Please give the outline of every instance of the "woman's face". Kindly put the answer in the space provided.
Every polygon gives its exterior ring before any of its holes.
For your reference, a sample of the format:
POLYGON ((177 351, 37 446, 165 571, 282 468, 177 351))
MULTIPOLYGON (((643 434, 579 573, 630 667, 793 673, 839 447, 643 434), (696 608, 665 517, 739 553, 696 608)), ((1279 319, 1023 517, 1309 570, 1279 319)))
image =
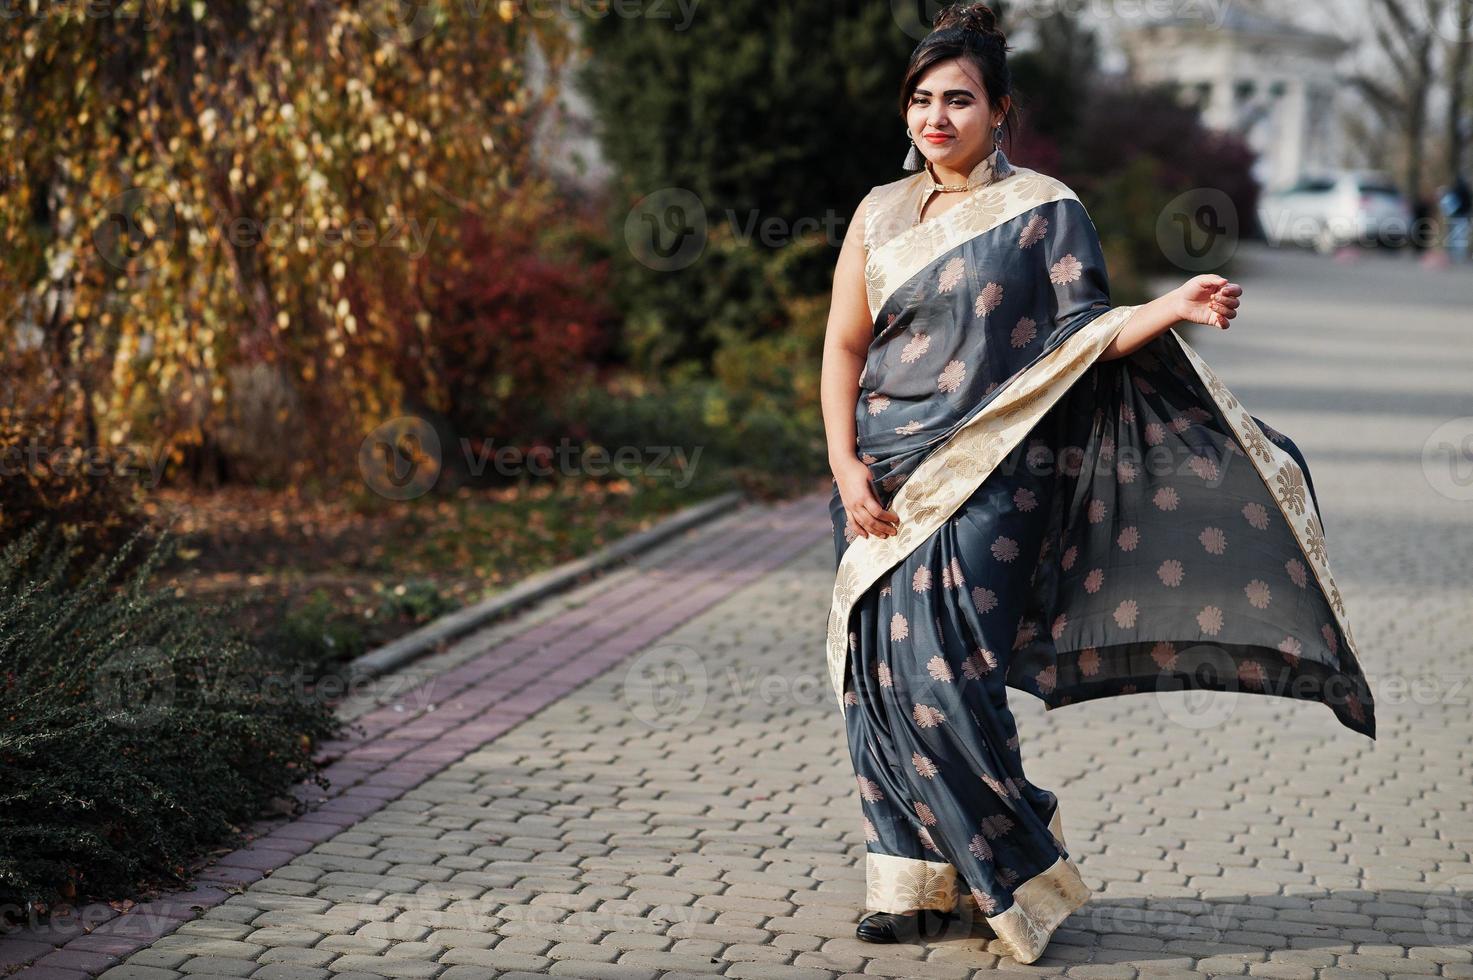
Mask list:
POLYGON ((1001 122, 1003 111, 993 111, 975 65, 968 59, 955 58, 932 66, 920 79, 910 99, 907 114, 907 124, 911 135, 924 157, 933 163, 960 172, 967 172, 993 149, 992 130, 1001 122))

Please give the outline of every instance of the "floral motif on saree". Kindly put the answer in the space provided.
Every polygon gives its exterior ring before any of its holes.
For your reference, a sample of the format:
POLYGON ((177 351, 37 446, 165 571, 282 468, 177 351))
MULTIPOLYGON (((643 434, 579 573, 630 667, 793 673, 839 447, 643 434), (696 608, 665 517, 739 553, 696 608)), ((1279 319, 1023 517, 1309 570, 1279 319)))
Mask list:
POLYGON ((1102 697, 1197 688, 1318 700, 1349 729, 1375 738, 1373 704, 1333 572, 1308 466, 1294 442, 1252 415, 1173 329, 1121 359, 1098 359, 1137 308, 1112 306, 1098 235, 1080 199, 1059 180, 1009 163, 999 149, 973 172, 989 179, 949 211, 916 223, 930 183, 925 171, 873 189, 864 201, 865 283, 874 328, 856 406, 857 454, 869 467, 877 497, 900 516, 899 532, 888 538, 853 534, 835 487, 830 504, 837 564, 827 631, 829 676, 845 722, 865 812, 868 906, 877 912, 948 907, 962 897, 987 919, 1003 952, 1032 963, 1057 926, 1090 896, 1064 845, 1057 797, 1024 777, 1005 688, 1026 691, 1053 708, 1102 697))

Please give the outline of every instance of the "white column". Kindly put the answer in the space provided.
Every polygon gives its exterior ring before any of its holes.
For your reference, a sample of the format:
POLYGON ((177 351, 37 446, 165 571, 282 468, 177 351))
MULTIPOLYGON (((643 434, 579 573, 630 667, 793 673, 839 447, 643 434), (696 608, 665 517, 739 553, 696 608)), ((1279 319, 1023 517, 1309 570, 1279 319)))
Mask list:
POLYGON ((1303 169, 1305 164, 1310 122, 1308 111, 1307 86, 1301 76, 1289 80, 1279 108, 1282 123, 1280 131, 1281 150, 1275 180, 1284 183, 1294 180, 1303 169))

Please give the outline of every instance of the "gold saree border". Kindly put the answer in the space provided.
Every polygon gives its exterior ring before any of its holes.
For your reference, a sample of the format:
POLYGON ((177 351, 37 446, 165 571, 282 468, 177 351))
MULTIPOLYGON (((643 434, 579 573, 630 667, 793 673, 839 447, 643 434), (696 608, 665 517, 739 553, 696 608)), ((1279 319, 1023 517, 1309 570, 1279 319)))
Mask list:
POLYGON ((999 955, 1009 955, 1022 964, 1032 963, 1041 957, 1058 926, 1074 911, 1086 903, 1093 896, 1075 864, 1068 858, 1062 856, 1043 872, 1020 885, 1014 892, 1014 903, 1002 913, 985 919, 998 937, 987 945, 987 951, 999 955))
POLYGON ((1100 315, 1004 387, 991 402, 929 454, 897 491, 890 505, 899 518, 899 531, 890 537, 862 536, 850 543, 838 566, 832 591, 826 648, 830 679, 842 713, 846 710, 842 687, 853 637, 846 635, 850 613, 857 599, 887 571, 906 558, 916 546, 928 539, 975 491, 999 463, 1098 358, 1119 333, 1138 306, 1120 306, 1100 315))
MULTIPOLYGON (((1085 904, 1093 895, 1074 862, 1062 855, 1050 867, 1014 888, 1012 905, 995 916, 981 916, 995 936, 986 949, 999 956, 1010 955, 1019 963, 1032 963, 1041 957, 1054 931, 1074 911, 1085 904)), ((978 909, 975 898, 950 863, 866 852, 866 908, 872 912, 909 912, 921 908, 954 911, 959 900, 974 911, 978 909)), ((1061 848, 1066 850, 1059 803, 1050 821, 1049 830, 1061 848)))
MULTIPOLYGON (((1074 191, 1058 179, 1028 168, 1011 165, 1011 173, 968 194, 963 202, 937 216, 908 227, 867 249, 865 268, 866 295, 872 322, 876 320, 886 300, 896 289, 946 252, 1043 204, 1079 199, 1074 191)), ((866 208, 865 240, 868 245, 877 235, 875 229, 881 225, 906 226, 918 179, 917 175, 881 187, 866 208)))
POLYGON ((1267 488, 1292 532, 1344 636, 1351 655, 1361 667, 1359 651, 1353 637, 1341 594, 1330 568, 1323 525, 1302 468, 1287 451, 1268 438, 1246 407, 1234 396, 1221 379, 1175 329, 1168 331, 1191 363, 1267 488))

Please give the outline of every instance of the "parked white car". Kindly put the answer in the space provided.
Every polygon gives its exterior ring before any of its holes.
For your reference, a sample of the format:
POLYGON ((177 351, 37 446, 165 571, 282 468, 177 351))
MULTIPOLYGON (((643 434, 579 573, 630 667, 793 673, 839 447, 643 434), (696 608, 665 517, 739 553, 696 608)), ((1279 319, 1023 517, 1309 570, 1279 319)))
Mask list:
POLYGON ((1344 170, 1321 176, 1307 176, 1291 187, 1262 195, 1258 209, 1259 221, 1268 242, 1276 246, 1294 244, 1311 246, 1323 253, 1330 253, 1347 244, 1405 244, 1411 236, 1413 217, 1409 204, 1390 178, 1380 171, 1344 170))

